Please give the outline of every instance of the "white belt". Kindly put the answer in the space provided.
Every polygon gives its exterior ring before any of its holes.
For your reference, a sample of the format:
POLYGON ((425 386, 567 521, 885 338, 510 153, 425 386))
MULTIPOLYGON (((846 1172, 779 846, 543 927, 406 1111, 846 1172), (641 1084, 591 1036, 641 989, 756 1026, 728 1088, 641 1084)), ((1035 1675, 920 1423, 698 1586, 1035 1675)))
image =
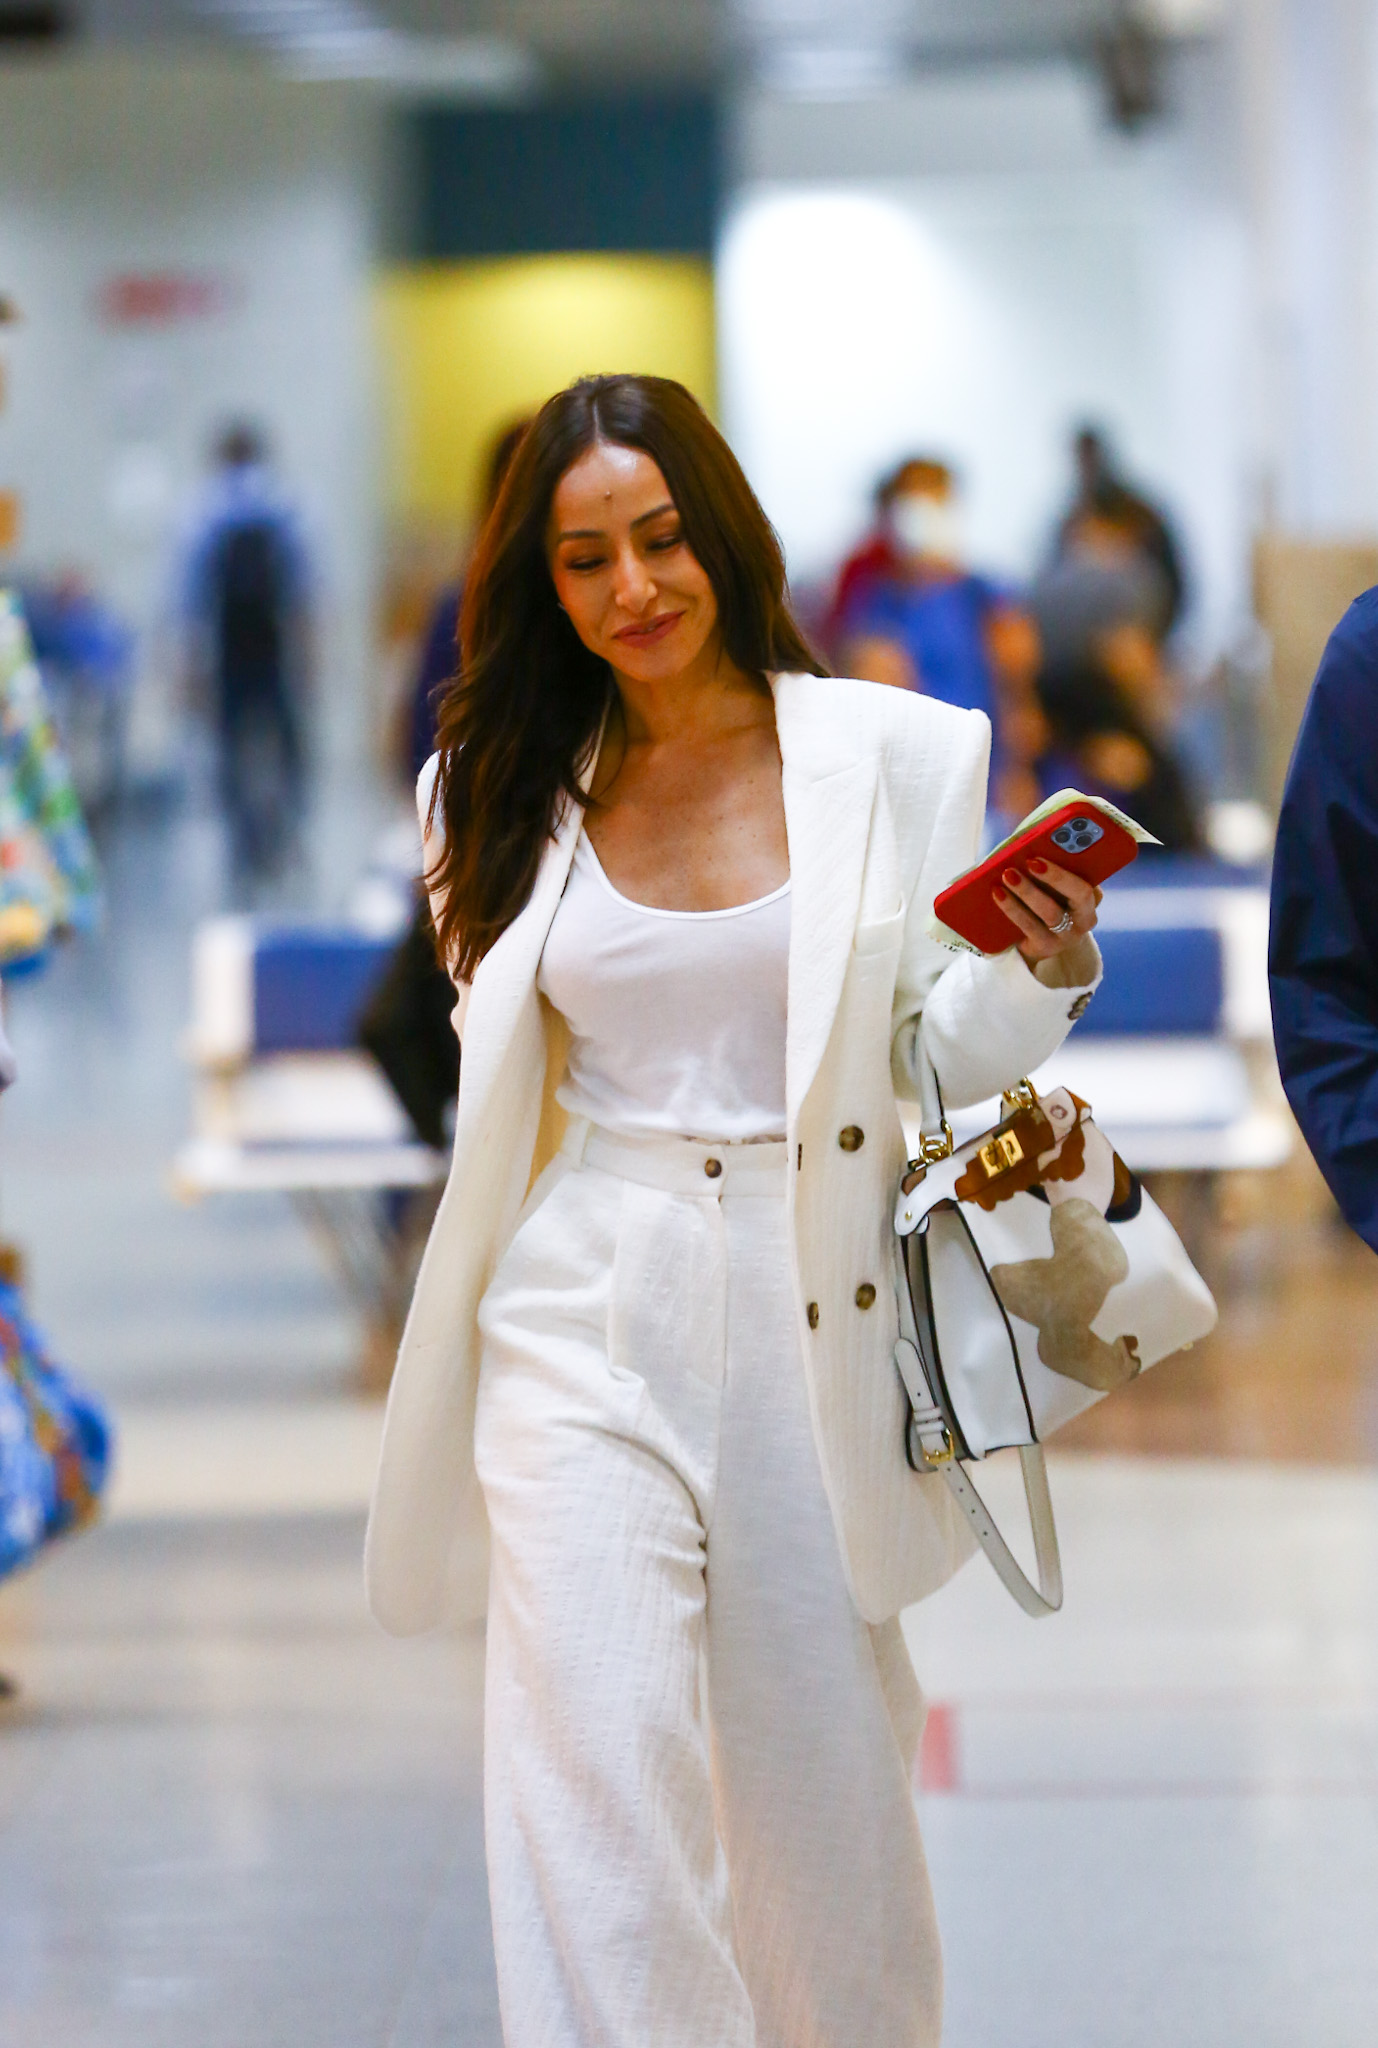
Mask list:
POLYGON ((712 1142, 676 1136, 620 1136, 579 1117, 571 1118, 561 1150, 572 1161, 635 1182, 678 1194, 721 1197, 725 1194, 781 1195, 785 1192, 789 1147, 785 1140, 712 1142))

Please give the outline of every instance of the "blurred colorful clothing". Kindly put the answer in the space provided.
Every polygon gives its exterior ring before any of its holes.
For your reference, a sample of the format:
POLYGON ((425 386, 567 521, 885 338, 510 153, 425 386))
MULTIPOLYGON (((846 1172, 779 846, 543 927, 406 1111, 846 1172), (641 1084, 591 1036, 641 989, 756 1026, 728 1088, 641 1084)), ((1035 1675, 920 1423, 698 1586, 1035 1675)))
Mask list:
POLYGON ((40 954, 56 931, 90 929, 99 917, 100 893, 97 865, 68 767, 59 742, 19 601, 13 592, 0 590, 0 964, 10 966, 40 954))
POLYGON ((1003 601, 995 585, 979 575, 965 574, 914 581, 890 576, 866 582, 843 620, 843 638, 879 637, 902 646, 916 672, 921 692, 959 708, 980 710, 994 721, 996 710, 995 676, 987 642, 990 620, 1003 601))
POLYGON ((110 1467, 113 1437, 108 1417, 93 1396, 77 1387, 49 1355, 42 1337, 28 1317, 17 1286, 0 1281, 0 1578, 30 1562, 46 1543, 95 1519, 110 1467))

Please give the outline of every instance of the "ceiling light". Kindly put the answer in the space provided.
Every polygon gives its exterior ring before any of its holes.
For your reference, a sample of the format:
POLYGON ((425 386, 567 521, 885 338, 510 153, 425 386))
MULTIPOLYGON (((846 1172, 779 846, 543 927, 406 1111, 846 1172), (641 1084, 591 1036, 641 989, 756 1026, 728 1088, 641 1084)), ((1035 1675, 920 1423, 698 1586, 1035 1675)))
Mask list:
POLYGON ((787 97, 818 100, 866 98, 898 88, 909 69, 905 50, 887 41, 857 43, 810 43, 786 44, 762 51, 759 73, 767 90, 787 97))
POLYGON ((1227 15, 1227 0, 1138 0, 1131 12, 1144 26, 1171 37, 1188 38, 1210 35, 1223 28, 1227 15))
POLYGON ((504 99, 525 96, 539 83, 539 72, 531 56, 519 46, 499 38, 478 35, 455 38, 415 35, 392 27, 359 0, 196 0, 198 11, 236 38, 261 46, 270 53, 277 68, 296 78, 368 81, 401 90, 413 97, 504 99))

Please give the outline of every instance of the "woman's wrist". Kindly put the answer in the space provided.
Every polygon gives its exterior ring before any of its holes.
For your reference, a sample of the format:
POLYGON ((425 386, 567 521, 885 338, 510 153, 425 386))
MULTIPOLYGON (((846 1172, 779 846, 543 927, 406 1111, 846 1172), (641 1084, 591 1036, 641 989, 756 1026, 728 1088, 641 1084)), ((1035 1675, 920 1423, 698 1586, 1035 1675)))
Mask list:
POLYGON ((1055 988, 1085 986, 1096 978, 1100 956, 1089 936, 1096 923, 1101 890, 1077 874, 1043 858, 1029 858, 1030 875, 1010 867, 1002 871, 1003 886, 993 891, 994 901, 1022 934, 1017 946, 1026 964, 1044 985, 1055 988))
POLYGON ((1042 985, 1051 988, 1067 988, 1088 986, 1095 981, 1100 967, 1099 951, 1093 936, 1087 931, 1075 944, 1050 957, 1032 960, 1021 952, 1026 967, 1042 985))

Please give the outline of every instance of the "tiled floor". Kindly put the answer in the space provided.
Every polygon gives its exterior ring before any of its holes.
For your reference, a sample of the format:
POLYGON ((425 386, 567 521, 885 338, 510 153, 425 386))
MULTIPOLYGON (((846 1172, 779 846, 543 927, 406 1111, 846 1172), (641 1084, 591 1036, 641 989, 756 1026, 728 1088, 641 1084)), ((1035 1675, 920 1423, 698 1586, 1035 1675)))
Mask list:
POLYGON ((377 1635, 360 1610, 360 1513, 331 1514, 117 1522, 59 1556, 5 1602, 4 1654, 23 1673, 24 1697, 0 1721, 0 2041, 13 2048, 374 2048, 499 2041, 486 1919, 478 1780, 481 1638, 476 1634, 400 1648, 377 1635))
MULTIPOLYGON (((972 1568, 907 1621, 917 1669, 939 1706, 926 1736, 921 1800, 947 1948, 951 2048, 1155 2048, 1169 2042, 1191 2048, 1355 2048, 1374 2039, 1378 1998, 1378 1474, 1265 1464, 1059 1456, 1052 1464, 1068 1576, 1066 1611, 1054 1621, 1028 1624, 989 1575, 972 1568)), ((989 1488, 1014 1522, 1016 1474, 989 1488)))
MULTIPOLYGON (((358 1588, 361 1506, 377 1411, 343 1400, 131 1413, 125 1483, 106 1527, 58 1553, 0 1601, 0 1643, 25 1692, 0 1718, 0 2042, 95 2048, 383 2048, 499 2042, 486 1926, 478 1791, 481 1637, 470 1631, 403 1646, 383 1640, 363 1617, 358 1588), (283 1427, 309 1478, 312 1507, 284 1510, 283 1427), (210 1473, 214 1511, 187 1509, 210 1473), (153 1453, 173 1454, 182 1494, 153 1453)), ((1060 1456, 1053 1467, 1068 1569, 1068 1609, 1055 1623, 1028 1623, 978 1563, 908 1621, 916 1662, 934 1705, 921 1765, 921 1801, 947 1949, 951 2048, 1147 2048, 1168 2041, 1210 2048, 1367 2048, 1378 1995, 1378 1475, 1283 1466, 1060 1456)), ((1014 1519, 1013 1473, 987 1472, 998 1510, 1014 1519)))
MULTIPOLYGON (((165 1174, 186 1110, 176 1053, 190 916, 216 898, 212 837, 199 823, 132 832, 113 866, 111 932, 13 996, 13 1027, 25 1071, 0 1127, 2 1223, 31 1250, 35 1301, 63 1351, 116 1403, 124 1435, 110 1519, 0 1590, 0 1664, 23 1688, 0 1712, 0 2048, 498 2048, 479 1811, 481 1635, 469 1631, 398 1646, 371 1628, 359 1597, 359 1545, 379 1412, 350 1393, 356 1335, 293 1213, 271 1201, 178 1209, 165 1174)), ((1378 1263, 1333 1234, 1302 1173, 1225 1191, 1226 1226, 1215 1248, 1228 1309, 1218 1338, 1100 1409, 1053 1467, 1069 1587, 1063 1616, 1032 1625, 978 1561, 908 1621, 917 1665, 933 1704, 919 1792, 947 1945, 949 2048, 1369 2048, 1378 2025, 1378 1263)), ((324 833, 315 896, 338 903, 349 881, 344 836, 324 833)), ((993 1467, 986 1480, 1004 1518, 1013 1475, 993 1467)))

